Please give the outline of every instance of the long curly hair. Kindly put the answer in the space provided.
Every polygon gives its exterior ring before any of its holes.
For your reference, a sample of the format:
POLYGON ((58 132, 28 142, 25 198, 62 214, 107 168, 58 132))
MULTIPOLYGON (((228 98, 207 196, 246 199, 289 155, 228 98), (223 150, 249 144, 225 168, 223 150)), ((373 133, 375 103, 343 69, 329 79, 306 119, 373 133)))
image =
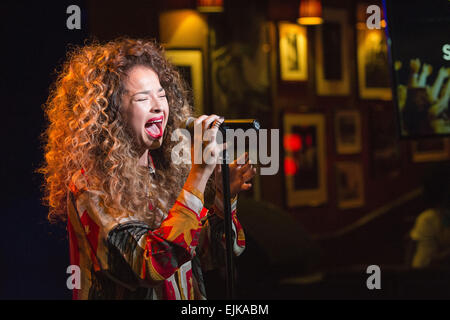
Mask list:
POLYGON ((158 226, 164 217, 165 209, 174 202, 182 187, 189 169, 189 165, 174 165, 170 160, 170 154, 173 147, 177 142, 170 139, 172 132, 192 113, 187 87, 180 75, 165 58, 163 49, 152 40, 133 39, 121 38, 103 45, 95 42, 85 46, 71 49, 46 102, 44 109, 50 123, 43 135, 45 143, 45 163, 38 171, 44 175, 45 202, 49 207, 48 219, 52 222, 67 220, 67 193, 73 177, 79 176, 77 183, 81 184, 86 183, 83 177, 87 177, 89 190, 94 190, 101 195, 102 201, 112 215, 118 218, 132 216, 139 218, 154 226, 158 226), (150 178, 148 169, 137 164, 140 156, 134 146, 132 134, 127 129, 121 109, 121 98, 124 92, 124 80, 129 70, 136 65, 146 66, 155 71, 166 94, 169 106, 169 116, 162 147, 150 151, 156 168, 156 175, 150 178), (149 202, 156 210, 149 211, 149 202), (85 175, 76 175, 82 169, 85 175))

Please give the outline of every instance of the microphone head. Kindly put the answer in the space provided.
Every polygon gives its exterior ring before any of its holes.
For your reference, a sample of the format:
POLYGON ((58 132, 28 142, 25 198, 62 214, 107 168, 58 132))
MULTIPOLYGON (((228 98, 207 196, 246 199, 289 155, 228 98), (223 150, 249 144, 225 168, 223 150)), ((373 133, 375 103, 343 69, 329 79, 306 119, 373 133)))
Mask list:
POLYGON ((241 129, 245 131, 249 129, 253 129, 257 131, 261 128, 259 121, 256 119, 227 119, 221 124, 220 128, 221 130, 234 129, 241 129))
MULTIPOLYGON (((225 119, 223 123, 219 127, 220 131, 224 131, 228 129, 243 129, 244 131, 249 129, 253 129, 258 131, 261 127, 259 121, 256 119, 228 119, 230 120, 225 119)), ((196 118, 192 117, 188 117, 180 126, 180 128, 187 129, 192 135, 194 132, 194 126, 196 118)))

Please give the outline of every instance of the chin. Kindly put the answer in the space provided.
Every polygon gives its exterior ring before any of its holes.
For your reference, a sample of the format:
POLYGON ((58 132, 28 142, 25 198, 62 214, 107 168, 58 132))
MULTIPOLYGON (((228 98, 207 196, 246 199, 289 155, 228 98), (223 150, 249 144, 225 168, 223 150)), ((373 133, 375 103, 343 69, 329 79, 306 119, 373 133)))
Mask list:
POLYGON ((148 149, 150 150, 154 150, 160 148, 163 142, 163 138, 161 136, 161 138, 150 141, 152 142, 148 145, 148 149))

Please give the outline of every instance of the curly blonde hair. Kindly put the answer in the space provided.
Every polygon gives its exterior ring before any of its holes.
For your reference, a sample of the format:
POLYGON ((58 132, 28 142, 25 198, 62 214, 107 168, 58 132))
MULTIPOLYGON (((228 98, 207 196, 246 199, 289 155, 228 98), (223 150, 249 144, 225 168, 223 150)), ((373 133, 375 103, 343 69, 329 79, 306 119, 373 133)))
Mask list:
POLYGON ((48 219, 53 222, 66 220, 67 194, 72 179, 81 169, 88 178, 88 189, 99 191, 105 207, 110 208, 111 214, 117 217, 135 216, 156 227, 163 220, 166 208, 174 202, 182 187, 189 169, 187 165, 174 165, 170 160, 170 154, 175 143, 170 139, 172 132, 193 112, 189 105, 187 88, 179 74, 165 58, 162 48, 153 41, 138 39, 120 39, 103 44, 95 43, 72 49, 52 89, 44 108, 50 124, 43 135, 45 142, 45 163, 39 170, 44 176, 45 201, 49 208, 48 219), (156 175, 150 178, 147 168, 138 165, 139 154, 135 151, 132 135, 127 129, 121 110, 121 97, 125 90, 123 86, 128 70, 137 65, 147 66, 155 71, 166 94, 170 109, 166 132, 162 146, 150 152, 156 168, 156 175), (149 211, 149 202, 158 210, 149 211))

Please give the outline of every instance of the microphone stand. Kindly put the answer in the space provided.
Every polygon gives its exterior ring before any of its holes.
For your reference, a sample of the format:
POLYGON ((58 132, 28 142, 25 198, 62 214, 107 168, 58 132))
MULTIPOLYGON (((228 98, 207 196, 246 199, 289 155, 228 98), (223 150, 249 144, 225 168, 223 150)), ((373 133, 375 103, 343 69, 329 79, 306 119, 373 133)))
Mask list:
MULTIPOLYGON (((224 228, 226 245, 226 255, 225 259, 226 265, 226 283, 227 299, 231 300, 235 298, 235 288, 234 281, 235 277, 234 273, 233 254, 232 224, 231 202, 230 189, 230 179, 229 175, 228 152, 224 148, 222 156, 223 158, 221 166, 222 171, 223 191, 224 224, 224 228)), ((225 137, 225 129, 221 127, 219 128, 225 137)))
MULTIPOLYGON (((223 191, 224 224, 224 229, 226 245, 226 281, 227 299, 231 300, 235 298, 235 270, 233 261, 234 255, 233 251, 232 226, 231 198, 230 191, 229 163, 228 165, 229 156, 227 151, 225 148, 222 155, 223 160, 221 166, 222 171, 223 191)), ((260 129, 260 122, 256 119, 236 119, 234 120, 225 120, 219 127, 223 137, 226 137, 226 130, 235 128, 244 129, 253 129, 257 131, 260 129)))

